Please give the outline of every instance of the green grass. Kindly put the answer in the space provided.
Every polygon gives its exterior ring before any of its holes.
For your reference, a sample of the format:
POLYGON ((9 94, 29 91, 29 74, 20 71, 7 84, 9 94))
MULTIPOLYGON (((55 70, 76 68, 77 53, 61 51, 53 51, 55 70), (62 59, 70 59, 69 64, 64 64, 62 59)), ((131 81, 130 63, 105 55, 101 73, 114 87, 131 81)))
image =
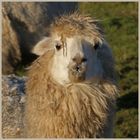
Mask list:
POLYGON ((116 119, 117 117, 116 121, 115 130, 116 130, 115 133, 115 137, 120 138, 126 138, 127 135, 127 138, 137 138, 138 136, 138 126, 137 121, 133 121, 136 120, 138 120, 138 110, 134 108, 129 108, 131 109, 123 109, 117 112, 116 119))

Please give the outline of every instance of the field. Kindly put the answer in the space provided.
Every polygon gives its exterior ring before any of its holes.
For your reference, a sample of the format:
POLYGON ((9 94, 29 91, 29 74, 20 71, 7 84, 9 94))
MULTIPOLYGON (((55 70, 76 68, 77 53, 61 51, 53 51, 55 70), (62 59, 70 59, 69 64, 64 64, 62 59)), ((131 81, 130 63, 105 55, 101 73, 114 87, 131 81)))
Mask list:
POLYGON ((138 136, 138 3, 136 2, 107 2, 97 3, 93 2, 95 3, 79 3, 79 6, 80 12, 84 13, 89 14, 97 19, 99 19, 101 24, 103 27, 105 35, 105 37, 109 43, 113 51, 113 53, 115 57, 117 73, 118 81, 118 85, 120 89, 120 94, 117 100, 117 106, 116 111, 117 109, 115 124, 115 130, 114 134, 116 138, 137 138, 138 136))

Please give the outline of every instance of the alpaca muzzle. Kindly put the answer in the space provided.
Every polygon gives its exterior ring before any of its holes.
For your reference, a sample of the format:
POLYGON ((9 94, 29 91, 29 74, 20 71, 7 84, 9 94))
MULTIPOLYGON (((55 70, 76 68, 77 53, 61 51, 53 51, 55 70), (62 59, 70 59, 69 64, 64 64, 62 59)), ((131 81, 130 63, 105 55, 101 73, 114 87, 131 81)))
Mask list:
POLYGON ((68 69, 69 78, 71 82, 80 82, 85 80, 86 66, 83 62, 79 63, 81 64, 73 62, 69 64, 68 69))

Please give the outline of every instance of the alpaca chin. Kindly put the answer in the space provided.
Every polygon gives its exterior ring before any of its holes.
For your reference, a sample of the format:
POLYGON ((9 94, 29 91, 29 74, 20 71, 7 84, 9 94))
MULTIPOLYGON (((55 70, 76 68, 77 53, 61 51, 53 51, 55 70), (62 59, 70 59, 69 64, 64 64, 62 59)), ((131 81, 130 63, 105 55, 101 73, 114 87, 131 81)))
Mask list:
POLYGON ((77 72, 77 73, 70 72, 69 74, 69 78, 71 82, 76 82, 74 83, 78 82, 81 82, 85 80, 85 73, 83 74, 77 72))

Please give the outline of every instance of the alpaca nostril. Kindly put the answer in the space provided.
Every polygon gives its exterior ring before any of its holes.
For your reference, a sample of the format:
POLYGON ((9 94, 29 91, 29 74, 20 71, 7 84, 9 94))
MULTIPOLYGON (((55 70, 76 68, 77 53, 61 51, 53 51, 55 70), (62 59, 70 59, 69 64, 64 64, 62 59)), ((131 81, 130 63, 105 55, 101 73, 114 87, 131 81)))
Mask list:
POLYGON ((71 59, 75 62, 76 62, 76 58, 71 59))
POLYGON ((77 72, 80 68, 80 66, 76 66, 75 70, 76 69, 77 72))

